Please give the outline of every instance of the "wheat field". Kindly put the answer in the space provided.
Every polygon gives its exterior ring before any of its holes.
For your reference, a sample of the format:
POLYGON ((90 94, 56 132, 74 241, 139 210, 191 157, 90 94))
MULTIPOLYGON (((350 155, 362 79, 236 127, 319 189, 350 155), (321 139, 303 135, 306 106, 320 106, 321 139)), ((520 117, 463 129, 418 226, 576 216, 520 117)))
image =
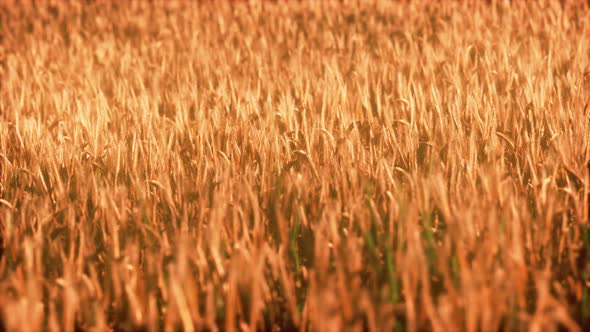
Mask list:
POLYGON ((589 94, 590 17, 587 4, 580 1, 292 1, 0 1, 0 320, 5 331, 258 331, 269 330, 334 331, 582 331, 590 328, 590 241, 586 201, 590 153, 589 94))

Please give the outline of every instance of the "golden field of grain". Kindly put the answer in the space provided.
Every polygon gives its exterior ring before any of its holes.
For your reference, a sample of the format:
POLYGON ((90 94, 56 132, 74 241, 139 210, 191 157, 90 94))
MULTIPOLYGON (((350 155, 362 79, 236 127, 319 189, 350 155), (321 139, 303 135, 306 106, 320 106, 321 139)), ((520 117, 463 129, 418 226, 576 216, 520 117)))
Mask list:
POLYGON ((582 331, 590 328, 590 243, 586 202, 590 135, 588 99, 590 88, 590 10, 582 1, 387 1, 383 0, 266 2, 188 1, 0 1, 0 318, 5 331, 161 331, 238 331, 291 330, 314 331, 582 331))

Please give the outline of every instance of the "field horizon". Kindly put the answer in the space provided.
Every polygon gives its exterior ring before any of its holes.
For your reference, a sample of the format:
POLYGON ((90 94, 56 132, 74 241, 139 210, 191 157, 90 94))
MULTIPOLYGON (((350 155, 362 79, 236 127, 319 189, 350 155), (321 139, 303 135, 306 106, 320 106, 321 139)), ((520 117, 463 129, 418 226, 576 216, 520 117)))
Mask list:
POLYGON ((590 125, 590 11, 585 1, 278 1, 0 1, 0 320, 5 331, 263 331, 586 331, 590 329, 590 237, 589 233, 590 125))

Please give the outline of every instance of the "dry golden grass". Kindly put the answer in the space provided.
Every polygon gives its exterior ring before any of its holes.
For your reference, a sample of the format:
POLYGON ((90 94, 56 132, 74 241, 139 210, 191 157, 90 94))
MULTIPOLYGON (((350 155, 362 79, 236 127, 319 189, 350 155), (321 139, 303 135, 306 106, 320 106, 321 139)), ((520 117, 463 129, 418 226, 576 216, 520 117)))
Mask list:
POLYGON ((2 0, 0 7, 0 212, 2 248, 0 263, 0 305, 4 327, 11 331, 133 330, 263 330, 267 329, 406 331, 584 330, 590 327, 590 247, 585 199, 590 135, 587 101, 590 85, 583 77, 590 60, 588 6, 576 1, 450 2, 328 1, 227 3, 221 2, 76 1, 32 4, 2 0))

